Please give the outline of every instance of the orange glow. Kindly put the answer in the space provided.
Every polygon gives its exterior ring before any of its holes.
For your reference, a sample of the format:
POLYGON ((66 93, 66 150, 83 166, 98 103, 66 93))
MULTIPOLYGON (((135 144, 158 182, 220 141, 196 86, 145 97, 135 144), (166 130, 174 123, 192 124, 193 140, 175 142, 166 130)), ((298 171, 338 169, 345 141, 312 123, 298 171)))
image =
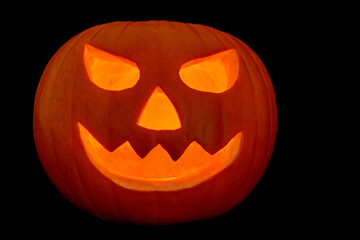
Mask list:
POLYGON ((156 87, 147 102, 144 108, 141 113, 137 123, 138 125, 148 129, 157 130, 174 130, 180 128, 181 126, 180 120, 178 116, 177 112, 175 108, 169 99, 160 87, 156 87))
POLYGON ((93 165, 104 175, 120 186, 130 189, 146 191, 166 191, 177 190, 194 186, 210 178, 225 168, 237 158, 240 149, 242 138, 242 133, 240 132, 228 142, 228 144, 216 153, 212 155, 207 152, 195 141, 190 144, 183 154, 177 161, 173 161, 164 148, 160 145, 158 145, 150 151, 148 155, 144 158, 139 157, 127 141, 112 152, 107 151, 88 131, 85 127, 78 123, 80 136, 86 152, 93 165))
POLYGON ((223 92, 231 88, 234 84, 237 79, 239 70, 239 61, 237 53, 235 49, 230 49, 225 51, 211 55, 207 57, 192 60, 184 64, 181 68, 179 72, 180 77, 185 84, 189 87, 193 89, 206 92, 219 93, 223 92))
POLYGON ((133 87, 136 84, 140 77, 140 71, 136 64, 136 63, 122 57, 113 55, 109 53, 94 47, 88 44, 85 44, 84 51, 84 63, 89 77, 92 82, 99 87, 106 90, 118 91, 133 87))

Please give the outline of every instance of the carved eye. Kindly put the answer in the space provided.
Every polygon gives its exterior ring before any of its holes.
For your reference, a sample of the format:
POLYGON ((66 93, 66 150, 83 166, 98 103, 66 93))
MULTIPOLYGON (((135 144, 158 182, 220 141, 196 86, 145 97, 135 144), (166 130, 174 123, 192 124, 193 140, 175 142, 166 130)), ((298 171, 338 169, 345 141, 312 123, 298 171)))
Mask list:
POLYGON ((239 67, 239 61, 237 53, 235 49, 230 49, 209 56, 192 60, 182 65, 179 73, 180 77, 185 84, 189 87, 196 90, 205 92, 220 93, 229 90, 234 84, 238 77, 239 67))
POLYGON ((137 65, 132 61, 119 56, 114 55, 100 49, 94 47, 88 44, 85 44, 83 57, 86 70, 89 77, 92 82, 99 87, 106 90, 118 91, 133 87, 138 81, 140 77, 140 71, 137 65))

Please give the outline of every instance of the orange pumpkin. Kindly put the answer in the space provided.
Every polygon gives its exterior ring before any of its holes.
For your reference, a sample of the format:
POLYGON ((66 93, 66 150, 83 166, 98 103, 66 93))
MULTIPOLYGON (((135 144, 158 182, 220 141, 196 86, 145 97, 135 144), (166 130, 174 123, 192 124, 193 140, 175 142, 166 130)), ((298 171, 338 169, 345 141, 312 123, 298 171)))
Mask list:
POLYGON ((93 27, 75 36, 60 48, 49 62, 42 76, 37 90, 34 108, 34 136, 39 157, 46 172, 58 190, 73 204, 90 213, 106 220, 144 224, 172 224, 215 217, 222 214, 238 204, 248 195, 262 176, 270 159, 276 135, 277 117, 275 98, 271 81, 262 62, 250 48, 235 37, 207 26, 163 21, 142 22, 114 22, 93 27))

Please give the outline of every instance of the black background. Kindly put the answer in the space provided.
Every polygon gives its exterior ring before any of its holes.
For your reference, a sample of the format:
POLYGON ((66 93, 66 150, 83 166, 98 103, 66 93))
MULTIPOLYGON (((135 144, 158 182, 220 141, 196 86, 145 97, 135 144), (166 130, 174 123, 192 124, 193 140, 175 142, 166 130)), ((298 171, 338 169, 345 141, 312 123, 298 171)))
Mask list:
POLYGON ((134 235, 145 234, 170 238, 181 235, 186 236, 191 232, 199 236, 219 234, 223 237, 230 236, 239 238, 247 234, 256 235, 260 234, 294 236, 328 232, 327 218, 332 216, 327 210, 326 203, 319 198, 324 190, 324 178, 318 176, 317 161, 321 160, 321 155, 316 151, 319 146, 307 138, 316 139, 319 134, 309 131, 317 128, 319 123, 315 115, 322 111, 321 102, 312 102, 316 84, 316 73, 311 71, 313 62, 304 59, 316 59, 320 53, 312 51, 313 47, 320 44, 316 37, 326 22, 321 18, 317 20, 318 11, 310 7, 265 5, 247 6, 221 3, 219 7, 215 3, 210 10, 201 5, 184 7, 185 3, 176 3, 145 6, 140 3, 136 6, 104 4, 87 9, 85 5, 76 6, 68 5, 37 6, 38 10, 19 14, 11 29, 10 44, 16 45, 17 52, 15 61, 20 61, 25 64, 23 70, 19 70, 18 65, 12 70, 18 80, 15 84, 20 91, 10 93, 17 105, 10 109, 21 116, 9 120, 16 125, 16 134, 12 133, 11 143, 19 142, 25 147, 10 149, 16 153, 15 164, 11 169, 18 169, 15 178, 11 170, 10 193, 6 195, 9 203, 6 207, 11 213, 8 219, 9 226, 18 228, 30 235, 42 235, 45 228, 57 234, 64 233, 77 233, 88 236, 98 233, 120 237, 127 232, 134 235), (151 227, 106 222, 80 211, 65 200, 48 179, 39 161, 33 139, 32 126, 33 103, 38 82, 45 67, 55 51, 73 36, 92 26, 113 21, 129 21, 147 20, 168 20, 204 24, 229 33, 240 39, 250 46, 262 60, 267 68, 274 86, 278 110, 278 131, 274 151, 269 165, 262 179, 248 197, 238 206, 218 218, 178 225, 151 227))

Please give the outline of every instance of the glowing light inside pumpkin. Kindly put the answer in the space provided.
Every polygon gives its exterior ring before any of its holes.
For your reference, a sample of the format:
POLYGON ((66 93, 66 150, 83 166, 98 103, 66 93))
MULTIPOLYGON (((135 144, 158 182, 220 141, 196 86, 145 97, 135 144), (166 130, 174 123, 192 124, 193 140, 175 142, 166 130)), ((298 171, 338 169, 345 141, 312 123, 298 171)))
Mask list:
POLYGON ((140 77, 140 71, 136 63, 122 57, 111 54, 100 49, 94 47, 88 44, 85 44, 84 53, 84 63, 89 77, 92 82, 99 87, 106 90, 118 91, 133 87, 138 81, 140 77))
POLYGON ((189 87, 193 89, 206 92, 219 93, 223 92, 231 88, 234 84, 238 77, 239 69, 239 61, 237 53, 235 49, 231 49, 202 58, 195 59, 183 64, 179 72, 180 77, 185 84, 189 87))
POLYGON ((78 123, 79 130, 81 139, 88 157, 94 166, 107 177, 117 184, 126 188, 147 191, 165 191, 174 190, 191 187, 204 181, 221 171, 237 158, 240 149, 242 138, 242 132, 240 132, 231 139, 226 146, 213 155, 209 154, 195 141, 190 144, 183 154, 177 161, 173 161, 162 145, 158 145, 150 151, 148 155, 144 158, 139 157, 131 146, 128 141, 118 147, 115 151, 111 152, 107 151, 89 132, 85 127, 78 123))
POLYGON ((141 113, 137 123, 138 125, 148 129, 159 130, 173 130, 177 129, 181 127, 180 118, 179 120, 178 114, 175 108, 169 99, 160 87, 156 87, 147 102, 141 113))

